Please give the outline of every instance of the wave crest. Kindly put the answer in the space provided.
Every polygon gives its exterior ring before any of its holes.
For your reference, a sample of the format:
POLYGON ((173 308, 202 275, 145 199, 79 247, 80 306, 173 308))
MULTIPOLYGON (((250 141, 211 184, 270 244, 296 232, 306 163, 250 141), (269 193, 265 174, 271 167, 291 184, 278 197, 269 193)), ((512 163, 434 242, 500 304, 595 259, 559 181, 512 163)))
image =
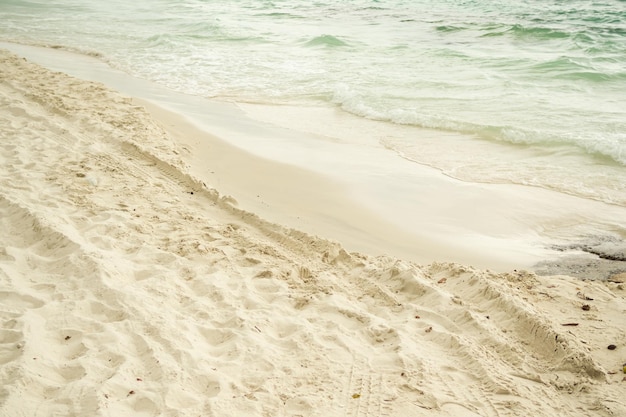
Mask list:
POLYGON ((342 40, 334 36, 325 34, 313 38, 305 42, 303 46, 312 47, 327 47, 327 48, 348 46, 348 44, 342 40))

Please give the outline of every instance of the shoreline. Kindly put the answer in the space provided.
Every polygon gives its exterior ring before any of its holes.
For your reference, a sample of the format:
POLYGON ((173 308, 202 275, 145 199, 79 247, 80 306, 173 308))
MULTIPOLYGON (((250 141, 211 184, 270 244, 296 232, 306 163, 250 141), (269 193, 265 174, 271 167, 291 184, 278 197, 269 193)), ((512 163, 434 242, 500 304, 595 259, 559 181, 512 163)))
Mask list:
POLYGON ((582 409, 604 417, 626 413, 622 367, 626 345, 626 296, 624 283, 583 281, 565 276, 540 277, 524 271, 497 273, 443 261, 422 265, 392 257, 347 252, 340 244, 276 223, 238 207, 230 196, 203 178, 214 163, 226 166, 208 178, 225 187, 263 187, 264 192, 280 194, 284 188, 267 183, 278 171, 294 175, 280 184, 319 185, 323 193, 345 194, 342 185, 305 170, 252 156, 195 130, 176 115, 158 110, 158 122, 139 102, 99 84, 56 73, 1 50, 3 78, 0 83, 0 287, 3 302, 0 311, 0 414, 85 416, 160 415, 181 417, 249 415, 326 416, 364 415, 457 417, 510 415, 578 417, 582 409), (238 176, 253 168, 256 183, 227 176, 239 167, 238 176))
POLYGON ((346 184, 338 183, 336 179, 304 168, 262 158, 234 146, 195 126, 180 115, 162 108, 157 104, 135 99, 181 143, 189 150, 190 170, 194 176, 234 198, 242 209, 253 212, 272 222, 307 232, 312 235, 338 242, 348 250, 376 256, 380 255, 391 256, 422 264, 437 261, 451 261, 504 271, 524 266, 508 259, 498 263, 490 256, 484 257, 482 249, 469 250, 460 245, 457 249, 449 240, 439 240, 434 236, 418 235, 387 220, 351 195, 346 184), (449 257, 450 250, 465 252, 460 255, 449 257))
MULTIPOLYGON (((597 270, 590 266, 589 253, 582 253, 575 248, 601 238, 608 241, 625 238, 626 224, 617 219, 626 218, 626 208, 525 185, 472 183, 450 178, 436 168, 413 163, 384 148, 375 138, 384 133, 384 123, 361 120, 320 108, 305 128, 296 128, 290 120, 306 120, 309 111, 262 106, 221 103, 176 93, 112 69, 94 57, 84 57, 64 51, 4 43, 46 66, 106 84, 134 97, 158 119, 165 118, 179 130, 178 139, 194 149, 192 168, 204 182, 221 181, 214 185, 239 201, 243 209, 260 214, 271 221, 341 242, 349 249, 375 255, 390 255, 420 263, 450 261, 503 272, 515 269, 526 269, 576 275, 581 278, 602 279, 626 269, 622 262, 599 260, 597 270), (251 164, 264 171, 265 178, 229 167, 207 149, 216 145, 236 163, 251 164), (210 159, 224 173, 206 171, 198 155, 210 159), (364 123, 372 137, 355 138, 355 123, 364 123), (292 115, 291 119, 280 119, 282 110, 292 115), (192 136, 202 138, 201 142, 188 142, 192 136), (307 184, 300 188, 292 176, 307 184), (255 188, 264 186, 263 197, 255 188), (334 126, 331 130, 315 126, 334 126), (251 179, 256 185, 246 186, 251 179), (289 192, 280 191, 283 185, 289 192)), ((424 131, 424 143, 437 143, 431 132, 424 131)))
MULTIPOLYGON (((381 123, 358 120, 374 133, 371 139, 354 140, 354 117, 325 112, 314 117, 320 126, 336 125, 336 135, 313 128, 298 130, 289 124, 283 126, 270 107, 213 102, 201 98, 179 94, 112 69, 93 57, 81 57, 68 52, 14 44, 17 52, 21 52, 47 66, 104 83, 136 98, 157 117, 167 119, 180 131, 179 140, 185 141, 192 136, 201 137, 205 147, 190 143, 195 153, 207 158, 214 156, 206 148, 216 145, 238 162, 245 160, 265 170, 266 180, 219 164, 220 158, 211 159, 226 172, 214 174, 202 169, 202 162, 196 156, 192 168, 207 184, 216 179, 222 182, 215 187, 226 186, 243 209, 258 213, 272 221, 341 242, 350 250, 391 255, 421 263, 436 261, 452 261, 501 272, 516 269, 540 270, 548 263, 550 271, 567 274, 578 272, 580 263, 588 263, 588 253, 579 260, 562 262, 563 258, 580 255, 578 251, 561 248, 580 244, 585 237, 615 239, 626 226, 617 220, 626 217, 626 208, 523 185, 470 183, 448 177, 436 168, 413 163, 384 148, 374 139, 381 123), (294 175, 309 184, 302 188, 289 178, 294 175), (247 176, 256 181, 254 187, 246 186, 247 176), (255 187, 266 187, 262 199, 255 187), (289 193, 281 192, 281 183, 288 188, 289 193)), ((587 267, 587 278, 605 280, 607 272, 624 268, 621 263, 613 263, 596 271, 587 267)), ((293 120, 305 120, 307 115, 296 112, 293 120)))
MULTIPOLYGON (((349 185, 337 183, 337 179, 308 169, 260 157, 226 142, 178 114, 165 109, 154 103, 135 98, 135 102, 142 106, 188 150, 187 159, 190 171, 194 177, 213 185, 219 190, 232 197, 238 206, 274 223, 304 231, 312 235, 338 242, 350 252, 359 252, 375 256, 391 256, 421 264, 436 262, 453 262, 501 272, 524 269, 533 271, 541 275, 571 275, 580 279, 605 280, 625 272, 624 255, 626 251, 624 240, 612 234, 590 235, 566 244, 554 244, 544 257, 533 263, 529 262, 522 245, 515 262, 515 253, 508 258, 498 260, 492 256, 485 256, 486 248, 479 243, 474 247, 458 245, 434 235, 417 234, 381 217, 381 212, 371 210, 371 205, 359 203, 359 199, 349 195, 349 185), (558 258, 554 253, 565 255, 558 258)), ((579 197, 565 196, 574 200, 579 197)), ((432 169, 436 176, 439 170, 432 169)), ((406 227, 406 219, 401 219, 406 227)), ((451 234, 459 233, 451 229, 451 234)))

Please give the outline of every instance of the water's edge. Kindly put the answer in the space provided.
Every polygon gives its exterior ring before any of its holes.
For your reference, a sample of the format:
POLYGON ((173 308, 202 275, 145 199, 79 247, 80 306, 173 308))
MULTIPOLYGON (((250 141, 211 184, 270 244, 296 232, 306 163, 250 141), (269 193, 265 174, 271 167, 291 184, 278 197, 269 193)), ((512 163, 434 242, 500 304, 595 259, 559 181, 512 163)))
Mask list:
MULTIPOLYGON (((525 187, 472 184, 460 184, 427 167, 420 171, 396 161, 400 157, 391 152, 381 153, 376 140, 364 148, 361 141, 352 147, 344 142, 334 143, 331 135, 320 141, 319 134, 296 132, 293 127, 286 129, 249 119, 244 111, 234 104, 213 102, 197 97, 188 97, 178 102, 160 86, 132 78, 133 82, 128 82, 129 75, 114 70, 92 57, 78 61, 67 52, 0 43, 0 47, 5 47, 45 66, 83 78, 105 83, 123 93, 149 100, 188 117, 204 128, 226 139, 236 139, 236 145, 267 157, 314 168, 330 174, 343 161, 328 157, 329 153, 351 149, 361 158, 342 168, 340 176, 354 191, 356 198, 391 220, 395 214, 404 222, 410 219, 410 228, 424 236, 463 243, 455 245, 458 251, 480 248, 486 252, 492 252, 493 265, 502 262, 512 268, 530 268, 542 273, 560 273, 591 279, 603 279, 626 270, 624 266, 624 225, 618 221, 598 222, 576 226, 567 211, 548 216, 540 207, 535 212, 524 210, 525 219, 515 221, 516 214, 509 212, 516 200, 538 203, 541 199, 554 198, 556 194, 543 190, 528 191, 525 187), (472 213, 469 207, 460 215, 459 208, 451 209, 450 205, 463 204, 463 201, 475 201, 485 206, 488 213, 472 213), (451 195, 445 196, 428 188, 450 187, 451 195), (555 227, 555 218, 566 224, 555 227), (405 177, 409 173, 416 176, 410 179, 405 177), (577 229, 568 235, 562 232, 577 229), (418 217, 406 215, 413 211, 418 217), (395 207, 388 207, 391 200, 395 207), (394 164, 398 170, 390 169, 394 164)), ((564 206, 574 201, 588 205, 584 213, 605 210, 609 219, 626 218, 623 207, 610 207, 601 203, 562 196, 564 206)), ((330 128, 339 129, 350 121, 340 118, 330 128)))

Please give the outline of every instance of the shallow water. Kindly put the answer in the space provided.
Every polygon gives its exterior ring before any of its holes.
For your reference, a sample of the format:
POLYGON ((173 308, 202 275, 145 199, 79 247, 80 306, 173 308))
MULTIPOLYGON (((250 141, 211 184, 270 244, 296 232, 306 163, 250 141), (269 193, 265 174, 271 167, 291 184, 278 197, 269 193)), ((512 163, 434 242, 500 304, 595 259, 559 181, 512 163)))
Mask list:
POLYGON ((430 164, 463 181, 511 182, 538 186, 621 205, 626 204, 626 41, 626 3, 618 1, 553 1, 507 2, 446 0, 442 2, 410 1, 327 0, 318 2, 242 0, 228 3, 202 0, 111 2, 59 0, 44 3, 14 0, 0 2, 0 39, 43 45, 52 45, 98 56, 114 67, 181 92, 224 100, 282 105, 331 106, 360 117, 388 122, 390 133, 379 139, 381 143, 409 160, 430 164), (460 142, 421 143, 419 133, 397 129, 397 125, 437 129, 445 139, 452 132, 462 139, 461 151, 457 151, 460 142))

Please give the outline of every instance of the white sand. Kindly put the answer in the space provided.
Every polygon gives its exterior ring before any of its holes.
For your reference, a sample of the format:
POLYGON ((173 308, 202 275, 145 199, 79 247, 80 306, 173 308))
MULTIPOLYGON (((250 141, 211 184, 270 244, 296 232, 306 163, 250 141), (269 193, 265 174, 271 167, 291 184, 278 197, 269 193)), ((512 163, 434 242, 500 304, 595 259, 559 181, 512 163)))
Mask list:
MULTIPOLYGON (((236 207, 231 199, 196 178, 197 156, 180 137, 190 130, 163 118, 157 123, 142 106, 99 85, 48 71, 0 50, 0 416, 473 416, 626 416, 626 384, 621 366, 626 360, 626 297, 623 283, 583 282, 569 277, 538 277, 525 271, 497 274, 455 264, 416 265, 402 260, 348 253, 338 244, 274 224, 236 207)), ((258 169, 277 172, 288 168, 249 158, 250 165, 235 165, 246 157, 214 146, 230 158, 231 185, 258 169)), ((340 188, 294 167, 284 184, 319 184, 329 193, 342 193, 340 188)), ((345 212, 369 216, 346 203, 345 212)))

